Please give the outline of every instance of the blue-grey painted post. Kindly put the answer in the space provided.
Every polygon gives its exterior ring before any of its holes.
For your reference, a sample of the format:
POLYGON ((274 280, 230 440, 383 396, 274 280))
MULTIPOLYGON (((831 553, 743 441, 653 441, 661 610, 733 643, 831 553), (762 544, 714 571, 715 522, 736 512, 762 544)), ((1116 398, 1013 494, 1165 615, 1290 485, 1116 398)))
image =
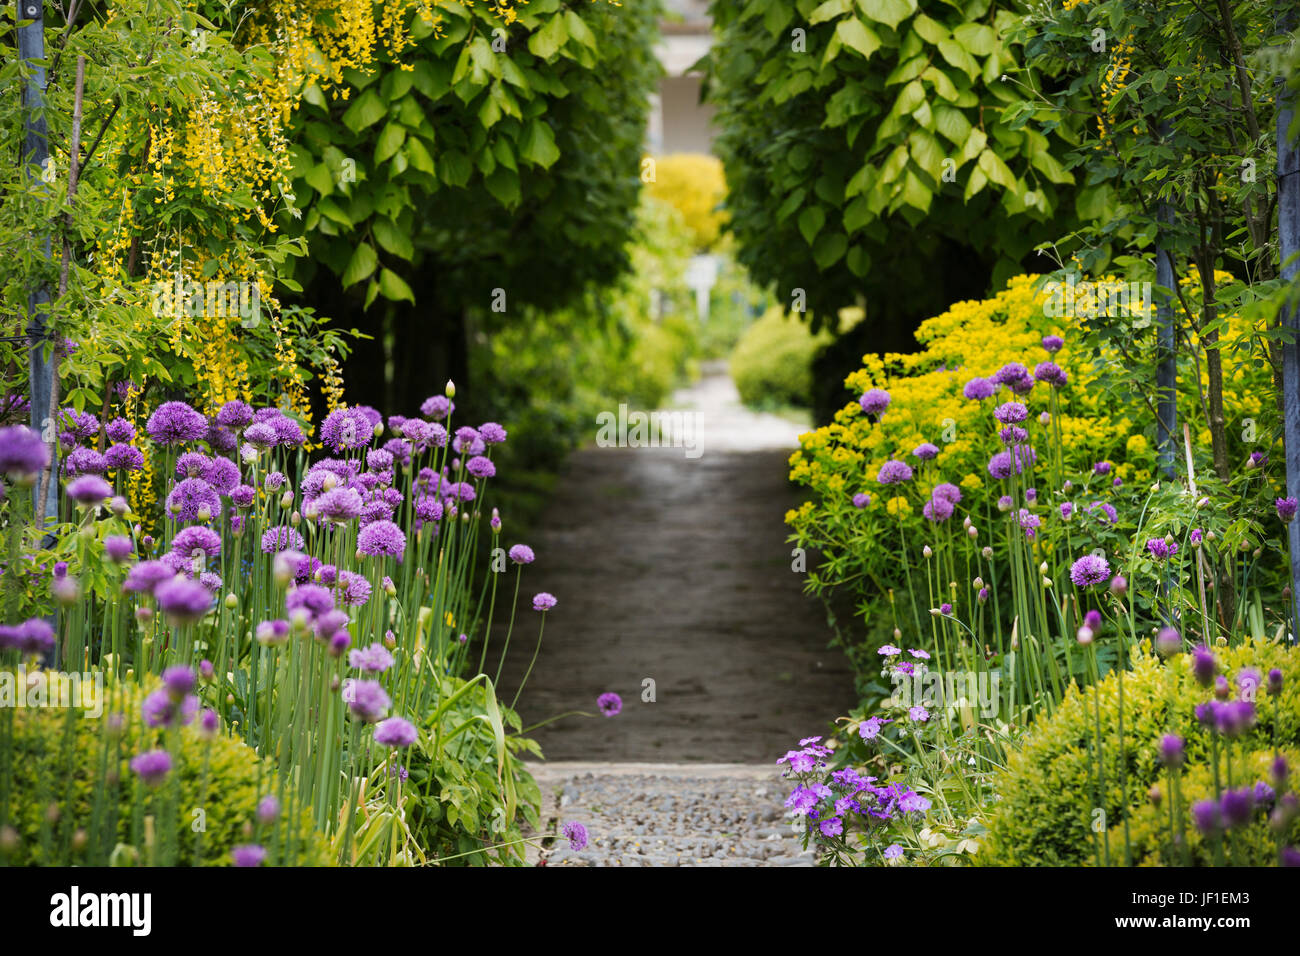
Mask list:
MULTIPOLYGON (((1290 137, 1290 128, 1295 117, 1295 94, 1283 81, 1279 91, 1276 128, 1277 136, 1278 218, 1281 277, 1295 292, 1300 292, 1295 284, 1300 267, 1295 257, 1300 251, 1300 142, 1290 137)), ((1292 340, 1283 345, 1283 395, 1287 488, 1288 495, 1300 499, 1300 342, 1292 340)), ((1289 543, 1291 570, 1292 639, 1300 639, 1300 533, 1294 520, 1289 527, 1289 543)), ((1281 321, 1300 336, 1300 308, 1289 302, 1284 305, 1281 321)), ((1280 23, 1284 33, 1289 31, 1295 21, 1289 10, 1280 23)))
MULTIPOLYGON (((50 481, 38 481, 35 490, 45 485, 45 503, 35 502, 37 514, 43 514, 46 521, 57 520, 57 444, 54 423, 49 421, 51 392, 54 386, 55 358, 47 324, 50 296, 49 289, 43 285, 31 290, 28 299, 29 388, 31 426, 47 440, 52 459, 50 481)), ((47 188, 41 176, 48 156, 47 126, 44 114, 44 96, 46 86, 43 9, 42 0, 17 0, 18 21, 25 24, 17 28, 18 56, 27 62, 29 72, 23 92, 24 120, 24 160, 29 172, 28 182, 33 189, 47 188)), ((49 261, 51 254, 51 240, 48 231, 41 239, 44 257, 49 261)))

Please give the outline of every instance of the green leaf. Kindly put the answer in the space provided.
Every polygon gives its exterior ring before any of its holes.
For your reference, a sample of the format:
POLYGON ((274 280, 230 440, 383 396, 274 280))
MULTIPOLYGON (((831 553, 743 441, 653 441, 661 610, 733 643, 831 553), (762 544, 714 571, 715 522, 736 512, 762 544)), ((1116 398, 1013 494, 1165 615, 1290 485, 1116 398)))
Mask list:
POLYGON ((383 268, 380 273, 379 282, 379 289, 386 299, 393 301, 405 300, 415 304, 415 298, 409 285, 398 275, 387 268, 383 268))
POLYGON ((951 35, 948 29, 922 12, 913 20, 912 27, 919 36, 932 45, 948 39, 951 35))
POLYGON ((441 179, 449 185, 460 187, 467 184, 472 173, 473 169, 470 157, 464 152, 457 150, 451 150, 441 155, 441 179))
POLYGON ((899 24, 916 10, 916 0, 861 0, 857 0, 859 9, 870 19, 896 29, 899 24))
POLYGON ((359 132, 382 119, 387 111, 386 105, 372 87, 363 92, 344 113, 342 119, 345 126, 354 133, 359 132))
POLYGON ((323 196, 327 196, 333 192, 335 184, 334 178, 327 164, 323 162, 308 169, 303 178, 310 186, 323 196))
POLYGON ((1015 176, 1000 157, 993 150, 986 148, 979 155, 977 162, 978 168, 983 171, 990 181, 999 185, 1006 189, 1017 189, 1017 182, 1015 176))
POLYGON ((839 38, 843 45, 852 49, 861 54, 865 58, 869 59, 876 50, 881 46, 881 42, 874 32, 870 30, 859 20, 855 18, 841 20, 837 25, 835 35, 839 38))
POLYGON ((953 40, 942 40, 937 45, 938 49, 943 58, 951 65, 962 70, 973 80, 980 72, 978 64, 962 45, 953 40))
POLYGON ((827 0, 812 11, 808 18, 809 25, 815 25, 830 20, 848 13, 852 8, 854 0, 827 0))
POLYGON ((431 175, 435 173, 435 167, 433 159, 422 141, 417 136, 409 136, 405 144, 405 153, 411 166, 417 170, 431 175))
POLYGON ((844 213, 844 229, 850 234, 856 232, 865 226, 874 218, 869 198, 860 195, 847 206, 844 213))
POLYGON ((964 113, 960 110, 944 104, 937 104, 934 109, 935 129, 955 146, 963 146, 966 142, 972 128, 964 113))
POLYGON ((836 232, 828 232, 819 237, 813 249, 813 257, 820 271, 824 271, 841 258, 847 249, 848 240, 843 234, 836 232))
POLYGON ((384 250, 405 260, 412 260, 414 253, 413 243, 408 235, 390 220, 386 217, 377 217, 372 222, 371 228, 374 238, 384 250))
POLYGON ((583 46, 593 50, 597 48, 596 38, 589 27, 573 9, 565 10, 565 22, 570 36, 583 46))
POLYGON ((375 152, 375 163, 382 163, 391 157, 404 142, 406 134, 404 129, 399 123, 391 122, 385 126, 378 139, 375 152))
POLYGON ((367 243, 362 242, 358 245, 350 258, 342 279, 343 288, 347 288, 369 277, 374 271, 378 264, 378 258, 373 248, 367 243))
POLYGON ((517 173, 503 166, 498 166, 484 181, 486 187, 493 197, 504 206, 508 208, 516 205, 520 199, 519 177, 517 173))
POLYGON ((870 268, 871 260, 869 254, 864 246, 859 245, 849 249, 846 259, 846 264, 851 272, 858 277, 866 276, 870 268))
POLYGON ((528 41, 528 49, 535 55, 544 60, 550 60, 567 40, 569 35, 568 27, 565 16, 560 15, 554 15, 540 29, 531 35, 528 41))
POLYGON ((540 119, 533 119, 527 123, 519 140, 518 149, 520 157, 544 168, 549 168, 561 155, 555 144, 553 132, 548 124, 540 119))
POLYGON ((805 208, 800 214, 797 221, 799 229, 807 243, 811 246, 816 236, 823 226, 825 219, 825 212, 818 204, 805 208))
POLYGON ((977 56, 987 56, 993 53, 997 45, 997 36, 993 28, 985 24, 967 22, 955 27, 952 32, 957 41, 971 53, 977 56))

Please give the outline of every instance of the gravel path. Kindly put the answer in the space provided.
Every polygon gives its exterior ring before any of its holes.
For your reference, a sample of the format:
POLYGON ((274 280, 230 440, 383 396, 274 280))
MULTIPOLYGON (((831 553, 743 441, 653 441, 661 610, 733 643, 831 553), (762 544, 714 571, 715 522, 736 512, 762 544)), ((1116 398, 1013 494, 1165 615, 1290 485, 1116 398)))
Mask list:
POLYGON ((540 850, 530 849, 529 862, 550 866, 813 866, 813 851, 802 851, 800 839, 784 815, 782 801, 790 787, 773 767, 740 765, 624 764, 574 763, 542 765, 533 771, 543 792, 544 834, 555 838, 540 850), (572 820, 583 824, 590 834, 587 848, 576 852, 559 832, 564 823, 572 820))
MULTIPOLYGON (((511 700, 533 653, 537 624, 530 597, 541 590, 555 594, 559 603, 547 616, 544 643, 518 705, 525 727, 571 711, 594 712, 600 693, 619 693, 624 709, 616 718, 568 716, 532 732, 549 762, 533 766, 545 794, 558 793, 547 813, 548 833, 573 818, 592 833, 589 849, 575 853, 559 838, 546 856, 548 865, 808 865, 781 806, 788 790, 774 762, 802 737, 823 733, 855 703, 851 670, 839 650, 831 650, 821 604, 803 594, 804 575, 794 570, 783 514, 801 501, 787 481, 789 455, 803 429, 788 420, 745 410, 724 367, 714 367, 694 386, 675 395, 672 407, 696 414, 697 457, 678 447, 588 447, 571 456, 533 545, 538 561, 527 569, 499 693, 511 700)), ((506 617, 500 610, 492 648, 502 647, 506 617)))

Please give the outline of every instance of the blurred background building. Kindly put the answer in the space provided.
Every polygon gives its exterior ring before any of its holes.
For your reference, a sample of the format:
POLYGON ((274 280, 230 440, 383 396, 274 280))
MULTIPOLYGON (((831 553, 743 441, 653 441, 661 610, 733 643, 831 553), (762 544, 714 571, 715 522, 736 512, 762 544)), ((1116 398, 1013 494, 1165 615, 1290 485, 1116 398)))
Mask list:
POLYGON ((649 152, 656 155, 676 153, 710 153, 713 136, 713 107, 700 104, 701 76, 688 72, 691 65, 707 52, 712 41, 710 19, 707 14, 708 0, 666 0, 667 14, 661 24, 662 40, 657 52, 666 72, 657 95, 653 99, 648 139, 649 152))

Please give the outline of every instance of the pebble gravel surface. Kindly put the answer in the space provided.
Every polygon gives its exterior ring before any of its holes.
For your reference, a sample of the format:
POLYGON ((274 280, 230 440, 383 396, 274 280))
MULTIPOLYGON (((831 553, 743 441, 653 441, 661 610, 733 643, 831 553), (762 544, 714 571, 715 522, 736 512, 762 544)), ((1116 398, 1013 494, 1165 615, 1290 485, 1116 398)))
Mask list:
POLYGON ((543 794, 543 848, 531 850, 530 863, 546 866, 814 866, 814 853, 802 849, 799 833, 793 829, 782 804, 791 786, 771 766, 680 764, 605 764, 575 762, 530 766, 543 794), (560 833, 565 822, 580 822, 588 831, 588 846, 575 851, 560 833))

